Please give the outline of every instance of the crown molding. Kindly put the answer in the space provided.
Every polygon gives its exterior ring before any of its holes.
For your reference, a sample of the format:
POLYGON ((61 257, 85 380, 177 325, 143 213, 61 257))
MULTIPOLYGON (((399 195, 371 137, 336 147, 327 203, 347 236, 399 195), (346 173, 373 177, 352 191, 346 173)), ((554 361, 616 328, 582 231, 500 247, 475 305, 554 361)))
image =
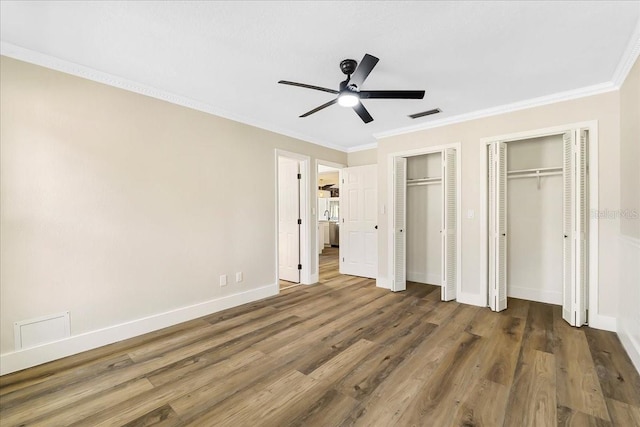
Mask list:
POLYGON ((380 139, 427 129, 435 128, 481 118, 508 113, 521 110, 595 95, 620 89, 631 69, 640 55, 640 19, 638 21, 621 59, 610 81, 569 91, 561 92, 549 95, 477 111, 442 119, 374 134, 375 139, 380 139))
POLYGON ((93 81, 150 97, 227 119, 306 142, 342 152, 347 152, 345 147, 329 143, 310 136, 290 131, 215 107, 197 100, 146 85, 108 73, 21 47, 5 41, 0 41, 0 55, 8 57, 93 81))
MULTIPOLYGON (((0 45, 0 54, 16 59, 136 93, 140 94, 248 125, 341 152, 350 153, 377 148, 377 142, 351 147, 340 146, 309 136, 278 127, 220 109, 199 101, 77 64, 24 48, 2 41, 0 45)), ((611 81, 581 88, 494 107, 401 128, 372 134, 378 140, 384 138, 463 122, 522 110, 609 92, 620 88, 640 54, 640 19, 634 30, 633 34, 615 71, 611 81)))
POLYGON ((346 151, 347 153, 351 153, 372 149, 376 149, 378 145, 376 141, 374 143, 358 145, 358 146, 347 148, 346 151))
POLYGON ((595 85, 526 100, 472 112, 438 120, 374 134, 375 139, 380 139, 418 131, 440 127, 482 118, 504 114, 526 109, 547 105, 570 100, 586 97, 613 91, 619 89, 611 82, 608 82, 595 85))
POLYGON ((640 19, 638 22, 620 61, 614 73, 612 80, 613 84, 617 87, 620 88, 626 79, 631 69, 640 55, 640 19))

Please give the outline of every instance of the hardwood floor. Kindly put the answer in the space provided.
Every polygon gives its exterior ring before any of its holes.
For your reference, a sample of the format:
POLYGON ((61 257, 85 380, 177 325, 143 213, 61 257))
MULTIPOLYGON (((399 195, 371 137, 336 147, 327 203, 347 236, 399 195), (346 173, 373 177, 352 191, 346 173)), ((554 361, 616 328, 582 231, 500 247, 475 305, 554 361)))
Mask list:
POLYGON ((439 301, 439 287, 410 283, 406 292, 396 294, 376 288, 373 280, 337 274, 337 256, 321 256, 321 281, 318 285, 296 287, 281 291, 280 295, 0 378, 0 425, 85 426, 109 425, 216 426, 327 426, 342 425, 397 426, 413 425, 438 426, 629 426, 640 425, 640 379, 615 334, 586 327, 576 329, 563 322, 558 306, 512 299, 506 312, 493 313, 483 308, 439 301))

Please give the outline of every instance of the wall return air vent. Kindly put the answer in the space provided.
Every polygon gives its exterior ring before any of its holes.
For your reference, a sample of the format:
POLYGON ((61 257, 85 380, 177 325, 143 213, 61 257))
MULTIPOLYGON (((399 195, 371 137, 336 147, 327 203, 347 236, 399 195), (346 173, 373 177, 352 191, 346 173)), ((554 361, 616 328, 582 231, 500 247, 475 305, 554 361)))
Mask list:
POLYGON ((16 351, 38 346, 48 343, 61 340, 70 336, 70 316, 68 311, 62 313, 16 322, 14 324, 14 342, 16 351))

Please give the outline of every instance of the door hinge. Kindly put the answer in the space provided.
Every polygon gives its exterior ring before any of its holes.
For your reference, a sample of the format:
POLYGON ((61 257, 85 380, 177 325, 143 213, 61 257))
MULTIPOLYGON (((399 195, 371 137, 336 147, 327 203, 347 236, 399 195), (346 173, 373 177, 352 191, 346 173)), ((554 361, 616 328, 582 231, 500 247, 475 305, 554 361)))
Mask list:
POLYGON ((298 264, 297 269, 300 270, 302 269, 302 265, 300 264, 298 264))
POLYGON ((297 175, 297 179, 299 179, 299 181, 302 177, 302 176, 299 172, 297 175))
POLYGON ((298 225, 301 225, 302 224, 302 220, 300 219, 297 220, 298 225))

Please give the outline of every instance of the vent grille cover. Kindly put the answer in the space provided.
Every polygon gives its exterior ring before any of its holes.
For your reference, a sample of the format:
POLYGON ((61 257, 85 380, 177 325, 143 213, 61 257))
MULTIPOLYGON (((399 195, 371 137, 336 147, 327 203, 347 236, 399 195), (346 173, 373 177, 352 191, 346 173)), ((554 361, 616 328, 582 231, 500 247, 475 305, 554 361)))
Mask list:
POLYGON ((426 111, 409 115, 410 118, 415 119, 426 116, 436 114, 441 112, 442 111, 438 108, 437 108, 426 111))

